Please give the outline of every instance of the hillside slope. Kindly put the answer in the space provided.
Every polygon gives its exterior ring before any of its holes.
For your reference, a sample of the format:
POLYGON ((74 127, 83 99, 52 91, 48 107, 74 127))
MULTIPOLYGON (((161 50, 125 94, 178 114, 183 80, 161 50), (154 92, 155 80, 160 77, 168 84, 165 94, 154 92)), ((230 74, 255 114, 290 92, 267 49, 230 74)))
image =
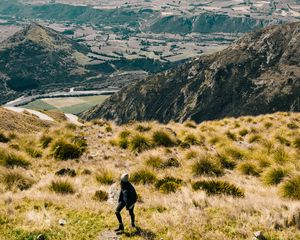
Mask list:
POLYGON ((0 50, 0 93, 1 95, 0 104, 11 98, 11 96, 17 97, 20 92, 36 89, 46 89, 45 86, 49 87, 70 86, 75 82, 85 77, 88 73, 83 66, 90 60, 86 55, 89 51, 87 47, 83 46, 51 29, 42 26, 35 23, 32 23, 8 39, 1 43, 0 50))
POLYGON ((2 108, 0 108, 0 130, 9 131, 20 133, 30 133, 34 132, 36 133, 51 127, 56 125, 55 124, 47 121, 43 121, 41 120, 37 117, 29 113, 18 113, 2 108))
POLYGON ((198 125, 192 122, 161 124, 154 122, 134 122, 127 125, 118 126, 113 123, 99 120, 87 123, 79 127, 62 124, 38 133, 24 134, 14 131, 5 131, 0 127, 0 239, 10 240, 37 239, 40 234, 47 240, 73 240, 118 239, 118 236, 105 238, 107 232, 111 233, 118 223, 115 214, 119 190, 119 176, 127 171, 140 197, 135 207, 137 229, 130 227, 128 212, 122 211, 126 231, 119 238, 123 240, 189 239, 218 240, 246 240, 253 239, 253 233, 260 230, 267 240, 277 239, 293 240, 300 239, 300 171, 299 164, 300 142, 300 113, 274 113, 276 114, 223 119, 219 121, 206 121, 198 125), (7 137, 6 141, 1 140, 1 132, 7 137))
POLYGON ((134 120, 157 120, 161 122, 167 122, 171 120, 180 121, 190 119, 200 122, 204 120, 221 118, 227 116, 254 115, 279 111, 300 111, 300 61, 299 57, 300 51, 300 23, 291 23, 284 25, 274 26, 248 34, 226 49, 211 55, 202 56, 174 70, 163 73, 126 87, 121 91, 110 98, 102 105, 91 110, 83 115, 86 119, 102 118, 115 120, 119 123, 124 123, 134 120))

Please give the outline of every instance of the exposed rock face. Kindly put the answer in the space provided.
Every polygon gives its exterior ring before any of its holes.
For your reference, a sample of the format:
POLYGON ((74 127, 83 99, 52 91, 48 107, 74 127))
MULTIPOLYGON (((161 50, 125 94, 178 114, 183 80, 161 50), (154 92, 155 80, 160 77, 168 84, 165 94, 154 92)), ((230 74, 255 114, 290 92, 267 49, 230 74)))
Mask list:
POLYGON ((0 96, 1 94, 0 104, 7 100, 12 96, 17 96, 18 92, 22 92, 27 90, 36 89, 47 86, 65 86, 75 81, 80 80, 88 74, 84 66, 90 60, 86 55, 89 51, 88 47, 83 46, 51 29, 42 26, 34 23, 21 30, 8 39, 1 43, 0 48, 0 96))
POLYGON ((110 98, 101 106, 96 107, 83 115, 88 120, 96 118, 112 119, 119 123, 126 123, 132 120, 157 120, 161 122, 167 122, 171 120, 180 121, 191 119, 199 122, 206 120, 222 118, 227 116, 254 115, 282 111, 300 111, 300 23, 292 23, 288 24, 270 27, 246 35, 228 48, 212 55, 202 56, 178 68, 155 76, 126 87, 121 91, 110 98))

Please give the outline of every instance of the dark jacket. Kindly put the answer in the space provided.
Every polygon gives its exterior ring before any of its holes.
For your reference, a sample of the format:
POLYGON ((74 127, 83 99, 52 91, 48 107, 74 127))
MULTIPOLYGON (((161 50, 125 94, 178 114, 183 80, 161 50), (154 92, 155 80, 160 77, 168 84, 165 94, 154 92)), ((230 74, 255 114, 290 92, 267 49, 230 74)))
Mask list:
POLYGON ((137 199, 137 194, 135 189, 132 185, 131 183, 127 182, 121 182, 121 189, 119 198, 119 202, 123 202, 125 203, 127 208, 128 208, 134 204, 136 203, 137 199))

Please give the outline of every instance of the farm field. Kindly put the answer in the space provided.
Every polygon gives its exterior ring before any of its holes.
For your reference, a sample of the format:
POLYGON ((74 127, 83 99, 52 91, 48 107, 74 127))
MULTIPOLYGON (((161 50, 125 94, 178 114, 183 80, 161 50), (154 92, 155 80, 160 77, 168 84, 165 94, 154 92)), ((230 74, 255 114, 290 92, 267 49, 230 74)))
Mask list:
POLYGON ((58 110, 62 111, 66 113, 78 114, 91 108, 105 101, 109 96, 100 95, 100 96, 75 97, 59 98, 49 98, 36 100, 30 103, 23 106, 25 108, 39 110, 58 110))

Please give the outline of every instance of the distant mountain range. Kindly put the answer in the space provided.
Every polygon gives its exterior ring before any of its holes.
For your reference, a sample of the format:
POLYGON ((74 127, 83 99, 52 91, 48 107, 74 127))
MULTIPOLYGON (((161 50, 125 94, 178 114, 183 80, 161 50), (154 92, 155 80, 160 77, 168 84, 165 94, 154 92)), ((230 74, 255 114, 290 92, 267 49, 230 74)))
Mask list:
POLYGON ((13 97, 32 89, 45 89, 69 86, 76 81, 81 80, 88 76, 89 72, 84 67, 90 60, 87 56, 89 49, 83 45, 79 44, 72 40, 53 30, 34 23, 32 23, 8 39, 1 43, 0 50, 0 96, 1 94, 0 104, 13 97))
POLYGON ((181 121, 191 119, 197 122, 225 117, 245 115, 255 115, 280 111, 300 111, 300 23, 291 23, 283 25, 269 27, 246 35, 231 46, 224 50, 210 55, 202 56, 176 69, 162 73, 128 86, 110 98, 102 105, 87 112, 82 115, 85 119, 90 120, 96 118, 112 119, 119 123, 126 123, 132 120, 157 120, 165 123, 172 120, 181 121))

